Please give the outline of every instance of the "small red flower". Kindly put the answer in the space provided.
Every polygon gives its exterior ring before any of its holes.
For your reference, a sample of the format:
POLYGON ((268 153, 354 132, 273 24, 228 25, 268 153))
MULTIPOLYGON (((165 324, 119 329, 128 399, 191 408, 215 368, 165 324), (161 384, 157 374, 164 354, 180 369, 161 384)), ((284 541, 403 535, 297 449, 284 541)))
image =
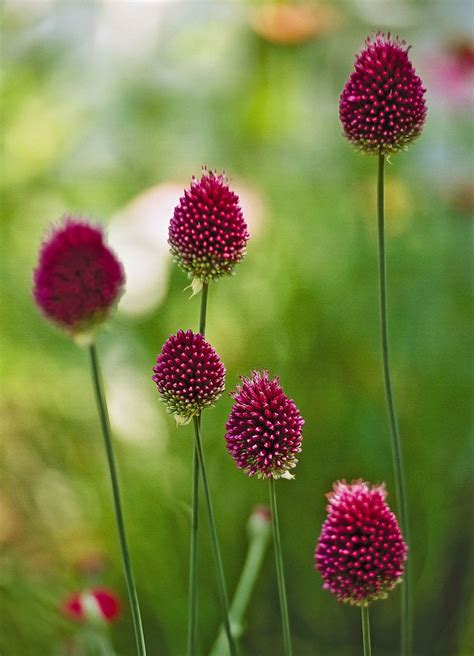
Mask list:
POLYGON ((155 374, 152 378, 156 384, 162 400, 166 405, 169 412, 174 414, 178 423, 187 423, 204 408, 213 404, 221 395, 224 389, 225 379, 225 368, 219 356, 213 348, 200 333, 194 333, 190 330, 185 332, 181 330, 175 335, 170 336, 164 345, 153 370, 155 374))
POLYGON ((207 283, 224 275, 232 273, 235 266, 245 255, 246 244, 249 237, 247 226, 240 207, 238 196, 230 189, 224 176, 205 169, 199 181, 193 178, 190 188, 185 191, 174 211, 169 228, 169 244, 175 260, 190 277, 203 283, 207 283))
POLYGON ((383 599, 401 580, 404 569, 403 564, 407 557, 407 548, 396 519, 385 500, 387 494, 384 484, 371 486, 363 480, 357 480, 349 484, 344 481, 339 481, 334 484, 333 489, 327 496, 329 503, 327 507, 328 517, 324 523, 315 551, 315 566, 322 576, 324 581, 323 588, 333 593, 339 601, 362 605, 378 599, 383 599))
POLYGON ((34 297, 38 306, 49 319, 63 328, 74 334, 88 332, 105 319, 123 291, 125 279, 122 267, 115 255, 104 243, 102 229, 90 225, 83 220, 67 215, 60 226, 54 229, 41 248, 38 265, 34 273, 34 297))
POLYGON ((362 151, 369 154, 391 154, 404 148, 421 134, 427 112, 424 96, 426 91, 408 56, 409 48, 404 47, 406 42, 391 38, 389 33, 386 38, 383 33, 378 33, 373 41, 369 36, 366 40, 366 46, 356 58, 355 69, 347 81, 340 98, 340 117, 346 138, 362 151))
POLYGON ((234 401, 226 426, 227 432, 225 436, 228 452, 233 458, 238 468, 244 469, 249 476, 256 475, 260 478, 293 478, 290 471, 298 461, 296 456, 301 450, 303 420, 294 402, 285 395, 277 377, 271 380, 267 371, 253 371, 251 378, 242 378, 242 383, 231 395, 234 401))
POLYGON ((63 612, 69 617, 79 622, 100 621, 110 623, 117 619, 120 614, 121 606, 119 598, 112 591, 102 588, 92 588, 79 593, 74 593, 66 599, 62 606, 63 612))

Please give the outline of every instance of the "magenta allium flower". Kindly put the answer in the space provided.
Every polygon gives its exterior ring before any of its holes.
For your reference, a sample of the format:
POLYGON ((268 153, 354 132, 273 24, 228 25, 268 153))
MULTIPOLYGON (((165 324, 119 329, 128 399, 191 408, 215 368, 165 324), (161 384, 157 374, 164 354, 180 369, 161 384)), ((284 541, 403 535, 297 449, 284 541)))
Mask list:
POLYGON ((155 374, 152 378, 156 384, 162 400, 166 405, 169 412, 175 414, 178 423, 187 423, 204 408, 213 404, 221 395, 224 389, 225 379, 225 368, 220 358, 213 348, 200 333, 194 333, 190 330, 186 331, 179 330, 177 334, 170 336, 164 345, 153 370, 155 374))
POLYGON ((403 564, 407 557, 407 548, 400 530, 397 520, 385 500, 387 494, 384 484, 371 486, 366 482, 360 479, 349 484, 344 481, 339 481, 334 484, 333 491, 328 494, 329 504, 327 508, 328 516, 324 523, 315 551, 315 566, 322 576, 324 581, 323 588, 332 592, 339 601, 362 605, 378 599, 382 599, 400 582, 404 570, 403 564))
POLYGON ((49 237, 42 245, 38 265, 34 273, 34 297, 38 306, 49 319, 73 334, 87 333, 106 318, 122 292, 125 280, 123 269, 117 258, 104 242, 102 230, 81 219, 70 216, 66 216, 58 227, 53 229, 49 237))
POLYGON ((378 33, 373 41, 369 36, 366 40, 366 46, 356 58, 355 68, 344 88, 340 98, 340 117, 346 138, 364 152, 371 154, 391 154, 403 149, 421 133, 426 115, 426 108, 423 85, 408 57, 409 48, 404 47, 406 42, 390 38, 390 33, 385 37, 383 33, 378 33))
POLYGON ((111 623, 117 619, 121 610, 121 604, 119 599, 116 594, 111 591, 104 588, 92 588, 79 593, 75 593, 69 596, 63 603, 62 608, 65 615, 79 622, 100 622, 111 623))
POLYGON ((296 456, 301 450, 303 420, 294 402, 283 393, 278 377, 270 380, 268 371, 253 371, 250 378, 241 378, 242 383, 231 395, 234 401, 226 426, 226 434, 227 450, 234 459, 238 468, 244 469, 249 476, 256 475, 260 478, 293 478, 290 471, 298 462, 296 456))
POLYGON ((190 188, 185 191, 174 211, 169 228, 169 242, 174 259, 190 277, 204 284, 223 275, 232 273, 234 266, 244 257, 249 236, 246 223, 239 205, 239 198, 229 187, 223 174, 218 176, 217 172, 204 170, 200 180, 193 178, 190 188))

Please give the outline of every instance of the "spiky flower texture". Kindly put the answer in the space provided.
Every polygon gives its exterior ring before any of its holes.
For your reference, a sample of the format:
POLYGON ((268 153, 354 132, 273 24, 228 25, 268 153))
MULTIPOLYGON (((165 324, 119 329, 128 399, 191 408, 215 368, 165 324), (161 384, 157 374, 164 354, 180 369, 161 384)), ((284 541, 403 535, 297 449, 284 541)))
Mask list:
POLYGON ((153 379, 156 384, 162 400, 166 405, 168 411, 174 414, 178 423, 187 423, 204 408, 213 405, 223 392, 225 381, 225 368, 217 353, 201 334, 188 331, 179 330, 175 335, 170 336, 164 345, 153 369, 154 373, 153 379))
POLYGON ((409 50, 404 41, 379 33, 372 39, 367 37, 365 47, 356 58, 355 69, 347 81, 340 98, 340 117, 347 139, 365 153, 387 155, 406 149, 407 145, 419 136, 422 130, 426 115, 425 90, 408 56, 409 50))
POLYGON ((231 274, 236 264, 244 257, 249 236, 246 224, 239 203, 239 198, 229 187, 224 175, 204 169, 200 180, 193 178, 191 185, 180 199, 169 226, 169 243, 171 252, 175 260, 189 277, 202 283, 207 283, 224 275, 231 274))
POLYGON ((357 480, 349 484, 344 481, 339 481, 334 484, 333 489, 327 496, 329 503, 327 507, 328 516, 324 523, 315 551, 315 566, 322 576, 324 581, 323 588, 333 593, 339 601, 346 602, 355 605, 364 605, 378 599, 383 599, 400 582, 404 570, 403 564, 407 557, 407 549, 396 518, 385 501, 387 493, 384 484, 372 486, 363 480, 357 480))
POLYGON ((84 220, 67 215, 58 227, 54 229, 41 248, 38 265, 34 273, 34 297, 37 304, 44 314, 55 323, 74 335, 91 331, 106 318, 122 293, 125 280, 122 264, 104 242, 103 234, 100 228, 93 226, 84 220))
POLYGON ((256 475, 260 478, 293 478, 290 471, 298 462, 296 456, 301 450, 303 420, 294 402, 284 394, 278 378, 270 379, 268 371, 254 371, 250 378, 241 378, 242 383, 231 395, 234 401, 226 426, 226 445, 238 468, 244 469, 249 476, 256 475))

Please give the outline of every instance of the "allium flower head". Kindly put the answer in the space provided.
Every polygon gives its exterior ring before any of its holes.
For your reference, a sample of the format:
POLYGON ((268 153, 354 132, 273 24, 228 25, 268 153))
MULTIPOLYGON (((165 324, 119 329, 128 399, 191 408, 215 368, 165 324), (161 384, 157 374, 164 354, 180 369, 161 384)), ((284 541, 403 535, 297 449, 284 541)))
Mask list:
POLYGON ((371 154, 391 154, 403 149, 421 133, 426 116, 425 91, 422 83, 408 57, 409 48, 404 41, 378 33, 374 39, 366 38, 366 46, 356 58, 355 69, 347 81, 340 98, 340 117, 346 138, 364 152, 371 154))
POLYGON ((403 564, 407 557, 407 549, 396 518, 385 501, 386 491, 384 484, 371 486, 362 480, 357 480, 349 484, 344 481, 337 481, 329 495, 328 516, 324 523, 315 551, 315 566, 322 576, 324 581, 323 588, 333 593, 339 601, 362 605, 378 599, 383 599, 401 580, 403 572, 403 564))
POLYGON ((103 588, 92 588, 79 593, 75 593, 69 596, 64 602, 62 606, 63 612, 69 617, 79 622, 91 622, 110 623, 117 619, 120 613, 121 605, 117 596, 112 592, 103 588))
POLYGON ((95 326, 105 319, 123 291, 125 279, 122 267, 115 255, 105 244, 101 229, 91 225, 82 219, 66 216, 61 224, 51 232, 50 237, 42 244, 38 265, 34 273, 34 297, 37 304, 44 314, 51 320, 74 335, 90 332, 95 326))
POLYGON ((194 333, 190 330, 185 332, 181 330, 175 335, 170 336, 164 345, 153 370, 155 374, 152 378, 156 384, 162 400, 166 405, 169 412, 175 414, 178 423, 187 423, 204 408, 213 404, 221 395, 224 389, 225 379, 225 368, 220 358, 213 348, 200 333, 194 333))
POLYGON ((225 176, 204 169, 200 180, 193 178, 191 185, 184 193, 175 209, 169 228, 169 242, 174 259, 190 277, 202 283, 207 283, 223 275, 232 273, 235 265, 244 257, 249 236, 246 223, 239 205, 239 197, 229 188, 225 176))
POLYGON ((238 468, 244 469, 249 476, 256 475, 260 478, 293 478, 290 471, 298 462, 296 456, 301 450, 303 420, 294 402, 285 395, 277 377, 271 380, 267 371, 254 371, 250 378, 241 378, 242 383, 231 395, 234 401, 226 426, 226 441, 227 450, 234 459, 238 468))

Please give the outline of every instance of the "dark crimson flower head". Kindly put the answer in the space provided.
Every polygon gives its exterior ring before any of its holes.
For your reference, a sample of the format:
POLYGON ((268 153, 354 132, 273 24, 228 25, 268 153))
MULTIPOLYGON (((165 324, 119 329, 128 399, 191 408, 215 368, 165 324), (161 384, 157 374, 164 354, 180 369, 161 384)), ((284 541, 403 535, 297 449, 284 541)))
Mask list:
POLYGON ((177 334, 170 336, 164 345, 153 370, 155 374, 152 378, 156 384, 162 400, 166 405, 169 412, 174 414, 178 423, 187 423, 204 408, 213 404, 221 395, 224 389, 225 379, 225 368, 220 358, 213 348, 200 333, 194 333, 190 330, 186 331, 179 330, 177 334))
POLYGON ((242 383, 231 395, 234 401, 226 426, 226 434, 227 450, 234 459, 238 468, 244 469, 249 476, 256 475, 260 478, 293 478, 290 471, 298 461, 296 456, 301 450, 303 420, 294 402, 283 393, 278 377, 270 380, 268 371, 253 371, 250 378, 241 378, 242 383))
POLYGON ((385 484, 369 486, 370 484, 360 479, 349 484, 344 481, 339 481, 334 484, 333 489, 327 496, 329 503, 327 507, 328 516, 324 523, 315 551, 315 566, 322 576, 324 581, 323 588, 333 593, 339 601, 357 605, 365 605, 377 599, 383 599, 400 582, 404 570, 403 564, 407 557, 407 548, 396 519, 385 500, 386 494, 385 484))
POLYGON ((79 593, 75 593, 69 596, 64 602, 62 606, 63 612, 69 617, 79 622, 101 622, 110 623, 117 619, 120 613, 121 605, 119 598, 112 592, 103 588, 92 588, 79 593))
POLYGON ((74 335, 90 332, 105 319, 123 291, 125 279, 123 269, 116 256, 105 244, 101 229, 91 225, 81 219, 70 216, 66 216, 58 227, 53 229, 49 237, 42 245, 38 265, 34 273, 34 297, 37 304, 44 314, 51 320, 74 335))
POLYGON ((366 40, 366 46, 356 58, 355 69, 349 78, 340 97, 340 117, 346 138, 362 151, 369 154, 390 154, 406 148, 408 144, 420 135, 426 117, 425 90, 422 83, 408 57, 409 47, 397 38, 393 39, 379 32, 373 40, 369 36, 366 40))
POLYGON ((207 283, 226 274, 230 274, 238 262, 244 257, 249 236, 246 223, 239 205, 239 198, 229 187, 224 175, 204 169, 200 180, 193 178, 190 188, 185 191, 174 211, 169 228, 169 242, 174 259, 188 275, 192 279, 201 283, 207 283))

